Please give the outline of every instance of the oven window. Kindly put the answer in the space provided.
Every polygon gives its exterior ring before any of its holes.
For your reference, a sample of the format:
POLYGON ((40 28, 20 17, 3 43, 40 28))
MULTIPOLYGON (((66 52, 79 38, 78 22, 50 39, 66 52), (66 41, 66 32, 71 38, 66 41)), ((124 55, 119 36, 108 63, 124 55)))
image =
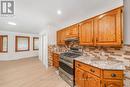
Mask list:
POLYGON ((73 75, 73 68, 72 68, 66 64, 60 61, 60 68, 64 69, 63 70, 71 75, 73 75))

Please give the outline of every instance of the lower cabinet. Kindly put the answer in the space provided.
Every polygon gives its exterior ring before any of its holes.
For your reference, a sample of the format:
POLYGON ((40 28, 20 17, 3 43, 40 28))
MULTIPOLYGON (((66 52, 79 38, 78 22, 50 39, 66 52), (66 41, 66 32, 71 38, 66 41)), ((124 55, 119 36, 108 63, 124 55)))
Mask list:
POLYGON ((119 80, 104 80, 104 86, 102 87, 123 87, 123 81, 119 80))
POLYGON ((78 68, 75 68, 75 81, 76 87, 101 87, 100 84, 100 78, 95 76, 96 75, 89 74, 91 73, 85 72, 85 71, 78 68))
POLYGON ((52 58, 53 66, 56 68, 60 67, 59 66, 59 54, 53 53, 52 57, 54 58, 52 58))
POLYGON ((84 81, 85 83, 84 82, 84 87, 101 87, 100 84, 100 78, 94 75, 87 72, 86 71, 85 75, 84 75, 86 80, 84 81))
POLYGON ((85 79, 84 75, 85 73, 86 72, 78 68, 76 68, 75 71, 76 72, 75 75, 75 82, 77 83, 75 83, 77 87, 84 87, 85 79))
POLYGON ((75 83, 76 87, 123 87, 123 71, 121 70, 105 70, 101 69, 85 64, 81 63, 77 61, 75 61, 75 83))

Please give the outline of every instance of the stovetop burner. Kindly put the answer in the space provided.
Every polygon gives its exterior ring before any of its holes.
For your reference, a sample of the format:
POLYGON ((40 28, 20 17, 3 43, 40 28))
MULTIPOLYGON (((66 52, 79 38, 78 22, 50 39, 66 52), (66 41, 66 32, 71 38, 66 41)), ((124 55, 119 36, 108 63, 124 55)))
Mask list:
POLYGON ((78 51, 67 51, 69 52, 61 53, 60 55, 60 59, 73 63, 74 58, 76 58, 82 55, 82 53, 78 51))
POLYGON ((61 57, 65 56, 63 57, 75 58, 80 56, 82 55, 74 53, 68 52, 61 54, 61 57))

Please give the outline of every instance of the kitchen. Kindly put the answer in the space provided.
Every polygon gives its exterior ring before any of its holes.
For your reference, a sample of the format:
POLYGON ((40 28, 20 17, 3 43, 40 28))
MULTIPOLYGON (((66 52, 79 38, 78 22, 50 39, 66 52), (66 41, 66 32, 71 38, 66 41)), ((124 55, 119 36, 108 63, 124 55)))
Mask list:
POLYGON ((2 0, 0 2, 1 6, 0 15, 0 71, 0 87, 130 87, 130 23, 130 0, 68 0, 70 1, 64 0, 20 0, 16 1, 12 0, 2 0))
POLYGON ((93 17, 82 21, 76 24, 72 25, 69 26, 59 30, 60 31, 56 31, 57 39, 56 38, 57 44, 58 45, 54 45, 51 49, 50 47, 50 59, 49 64, 53 66, 58 69, 59 73, 60 76, 72 87, 74 86, 79 87, 126 87, 123 85, 127 85, 130 83, 127 83, 126 79, 129 72, 129 66, 130 62, 129 55, 130 52, 128 51, 129 45, 125 45, 123 44, 124 40, 123 35, 124 28, 123 25, 124 11, 124 7, 122 6, 117 8, 116 8, 106 12, 102 14, 97 15, 93 17))

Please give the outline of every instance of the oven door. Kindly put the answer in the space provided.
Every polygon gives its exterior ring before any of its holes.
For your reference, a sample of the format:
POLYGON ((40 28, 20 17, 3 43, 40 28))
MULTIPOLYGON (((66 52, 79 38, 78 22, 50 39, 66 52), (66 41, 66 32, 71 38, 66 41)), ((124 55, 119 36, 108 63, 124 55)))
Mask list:
POLYGON ((74 74, 72 65, 67 64, 65 61, 60 61, 59 64, 61 69, 63 70, 70 75, 72 75, 73 77, 74 74))
POLYGON ((73 69, 74 68, 70 66, 73 66, 69 64, 68 66, 68 62, 64 61, 65 60, 60 60, 59 65, 60 65, 59 69, 59 73, 60 77, 64 80, 72 87, 74 87, 74 80, 73 73, 74 75, 73 69))

